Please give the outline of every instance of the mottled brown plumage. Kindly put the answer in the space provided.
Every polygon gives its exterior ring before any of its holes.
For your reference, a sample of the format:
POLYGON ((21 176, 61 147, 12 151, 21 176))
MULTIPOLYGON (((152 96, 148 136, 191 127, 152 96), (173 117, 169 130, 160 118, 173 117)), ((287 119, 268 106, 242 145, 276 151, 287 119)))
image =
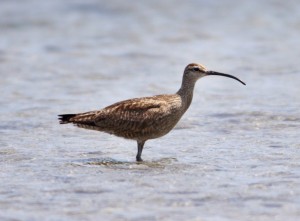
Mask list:
POLYGON ((244 84, 242 81, 233 76, 211 71, 207 71, 205 67, 199 64, 191 63, 185 69, 181 87, 176 94, 166 95, 158 95, 151 97, 138 98, 121 101, 97 111, 75 114, 67 114, 59 115, 60 124, 72 123, 82 128, 104 132, 128 139, 136 140, 138 144, 138 152, 136 158, 137 161, 142 161, 141 156, 144 144, 148 140, 160 137, 166 134, 174 127, 191 104, 194 86, 197 80, 202 77, 208 75, 219 75, 236 79, 237 80, 244 84))

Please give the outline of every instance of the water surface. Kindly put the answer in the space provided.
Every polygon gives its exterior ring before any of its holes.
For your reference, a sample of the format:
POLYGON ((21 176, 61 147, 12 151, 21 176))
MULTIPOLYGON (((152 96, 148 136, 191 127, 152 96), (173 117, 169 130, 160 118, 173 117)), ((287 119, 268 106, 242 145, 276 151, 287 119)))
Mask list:
POLYGON ((219 2, 201 0, 197 1, 59 1, 0 1, 0 86, 1 90, 0 103, 0 220, 206 220, 298 220, 300 216, 300 144, 299 140, 300 104, 299 46, 300 8, 298 1, 254 1, 241 3, 230 0, 219 2), (147 142, 143 153, 144 163, 135 163, 136 143, 101 133, 58 124, 56 114, 94 110, 123 99, 166 93, 175 93, 179 88, 184 67, 191 62, 203 63, 210 69, 232 74, 247 82, 247 87, 231 79, 216 77, 203 78, 197 83, 193 102, 189 110, 174 130, 165 137, 147 142))

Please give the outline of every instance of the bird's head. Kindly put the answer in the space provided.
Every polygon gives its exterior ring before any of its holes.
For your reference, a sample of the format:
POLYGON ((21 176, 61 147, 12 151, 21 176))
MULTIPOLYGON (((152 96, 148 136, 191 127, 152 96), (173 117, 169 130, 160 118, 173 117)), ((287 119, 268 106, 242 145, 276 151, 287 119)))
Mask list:
POLYGON ((195 63, 188 64, 184 71, 184 77, 192 80, 195 81, 202 77, 210 75, 215 75, 227 77, 232 78, 236 80, 245 85, 246 85, 245 83, 236 77, 231 75, 217 72, 213 71, 207 70, 203 65, 195 63))

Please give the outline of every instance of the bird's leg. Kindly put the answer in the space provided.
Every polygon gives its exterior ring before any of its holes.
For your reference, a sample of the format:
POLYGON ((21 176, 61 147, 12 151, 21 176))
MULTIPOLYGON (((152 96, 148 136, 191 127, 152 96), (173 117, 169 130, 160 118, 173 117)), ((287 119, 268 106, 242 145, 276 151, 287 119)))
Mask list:
POLYGON ((141 157, 143 149, 143 148, 145 141, 137 141, 138 147, 138 151, 136 157, 136 161, 140 162, 143 161, 141 157))

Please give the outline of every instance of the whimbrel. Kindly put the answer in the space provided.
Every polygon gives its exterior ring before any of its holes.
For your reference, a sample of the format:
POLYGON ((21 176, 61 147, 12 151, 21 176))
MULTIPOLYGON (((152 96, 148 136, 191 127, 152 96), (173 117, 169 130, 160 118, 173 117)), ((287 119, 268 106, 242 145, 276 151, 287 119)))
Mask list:
POLYGON ((167 134, 177 123, 189 107, 192 101, 194 88, 196 81, 202 77, 212 75, 217 75, 232 78, 240 82, 245 85, 244 82, 232 75, 207 70, 203 65, 192 63, 185 68, 183 75, 182 83, 180 88, 176 94, 158 95, 150 97, 136 98, 118 102, 99 110, 75 114, 66 114, 58 115, 61 124, 72 123, 79 127, 104 132, 128 139, 136 140, 138 148, 136 158, 137 161, 142 161, 141 157, 144 145, 147 140, 158 138, 167 134))

